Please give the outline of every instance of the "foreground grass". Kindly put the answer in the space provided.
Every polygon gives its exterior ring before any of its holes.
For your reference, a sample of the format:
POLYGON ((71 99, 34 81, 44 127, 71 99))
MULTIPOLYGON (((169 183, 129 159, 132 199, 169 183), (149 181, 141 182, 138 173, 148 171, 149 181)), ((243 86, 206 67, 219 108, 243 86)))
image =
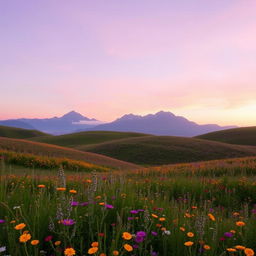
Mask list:
POLYGON ((13 174, 11 169, 2 161, 0 195, 0 248, 6 249, 5 254, 16 255, 73 255, 72 247, 75 251, 75 255, 86 255, 90 254, 99 255, 167 255, 253 255, 251 250, 256 250, 256 179, 255 158, 247 158, 224 161, 214 161, 196 164, 182 164, 132 172, 81 173, 75 175, 65 174, 61 169, 56 175, 33 171, 25 176, 13 174), (23 228, 17 224, 25 223, 23 228))

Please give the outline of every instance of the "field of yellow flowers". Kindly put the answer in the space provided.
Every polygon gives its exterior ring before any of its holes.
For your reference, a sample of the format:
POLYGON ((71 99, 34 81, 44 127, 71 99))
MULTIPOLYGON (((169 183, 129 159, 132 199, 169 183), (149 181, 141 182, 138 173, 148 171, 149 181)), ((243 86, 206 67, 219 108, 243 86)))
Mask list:
POLYGON ((84 255, 110 256, 115 255, 158 256, 241 255, 253 256, 256 249, 256 158, 239 159, 190 164, 183 164, 127 172, 109 171, 105 172, 79 173, 66 172, 61 168, 56 172, 50 174, 33 170, 29 173, 18 174, 13 167, 8 166, 1 160, 0 201, 0 255, 23 256, 54 255, 77 256, 84 255))

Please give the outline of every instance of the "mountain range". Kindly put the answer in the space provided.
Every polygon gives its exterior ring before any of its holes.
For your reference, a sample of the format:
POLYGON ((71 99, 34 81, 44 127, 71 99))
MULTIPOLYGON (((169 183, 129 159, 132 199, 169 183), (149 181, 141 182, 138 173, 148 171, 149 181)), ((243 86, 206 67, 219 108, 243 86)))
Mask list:
POLYGON ((93 118, 91 119, 84 116, 74 111, 72 111, 60 117, 57 117, 42 119, 37 118, 33 119, 24 118, 18 119, 4 120, 0 121, 0 125, 29 129, 35 129, 43 132, 57 135, 58 134, 64 134, 82 131, 110 131, 133 132, 145 133, 155 135, 180 136, 191 137, 206 133, 232 128, 235 126, 221 126, 214 124, 210 124, 200 125, 181 116, 177 116, 170 112, 161 111, 154 114, 150 114, 143 116, 131 114, 128 114, 121 117, 112 122, 106 123, 101 122, 93 118))

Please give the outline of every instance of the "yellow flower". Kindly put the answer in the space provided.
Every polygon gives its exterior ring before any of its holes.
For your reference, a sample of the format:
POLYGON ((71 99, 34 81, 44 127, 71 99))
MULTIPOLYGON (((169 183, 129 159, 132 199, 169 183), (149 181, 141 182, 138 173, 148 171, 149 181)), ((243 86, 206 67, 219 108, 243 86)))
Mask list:
POLYGON ((183 244, 188 247, 189 247, 193 245, 195 243, 191 241, 188 241, 183 244))
POLYGON ((29 233, 25 233, 23 234, 19 237, 19 241, 22 243, 26 243, 27 241, 31 239, 31 235, 29 233))
POLYGON ((216 220, 214 216, 210 213, 209 212, 208 217, 211 219, 209 220, 215 221, 216 220))
POLYGON ((240 227, 245 226, 245 222, 241 221, 238 221, 237 220, 236 225, 240 227))
POLYGON ((31 243, 31 245, 35 245, 39 244, 39 240, 32 240, 31 243))
POLYGON ((254 250, 253 250, 250 248, 245 248, 244 251, 245 255, 248 256, 254 256, 254 250))
POLYGON ((41 188, 45 188, 45 185, 44 184, 40 184, 36 187, 41 188))
MULTIPOLYGON (((66 188, 62 187, 59 187, 55 189, 58 191, 66 191, 66 188)), ((68 247, 68 249, 69 249, 69 248, 68 247)))
POLYGON ((204 245, 203 248, 206 250, 210 250, 212 248, 208 245, 204 245))
POLYGON ((189 233, 188 231, 187 236, 191 238, 194 237, 194 233, 190 232, 189 233))
POLYGON ((119 251, 115 250, 114 250, 112 254, 115 256, 118 256, 119 255, 119 251))
POLYGON ((245 246, 237 245, 234 247, 239 250, 245 250, 247 248, 245 246))
POLYGON ((88 254, 93 254, 97 252, 98 251, 98 247, 93 247, 88 250, 88 254))
POLYGON ((64 252, 64 255, 67 256, 72 256, 76 254, 76 251, 72 248, 66 248, 64 252))
POLYGON ((61 243, 61 241, 55 241, 54 245, 55 243, 55 246, 59 246, 61 243))
POLYGON ((229 252, 236 252, 237 250, 233 248, 227 248, 226 250, 229 252))
POLYGON ((132 239, 132 235, 131 234, 127 232, 123 232, 122 238, 126 240, 128 240, 132 239))
POLYGON ((78 192, 75 190, 70 190, 69 192, 72 194, 76 194, 78 192))
POLYGON ((92 242, 91 245, 93 247, 98 247, 99 245, 99 243, 97 242, 92 242))
POLYGON ((19 224, 14 227, 16 230, 20 230, 26 227, 26 224, 22 223, 19 224))
POLYGON ((133 251, 133 247, 132 246, 128 244, 124 244, 124 249, 129 252, 133 251))

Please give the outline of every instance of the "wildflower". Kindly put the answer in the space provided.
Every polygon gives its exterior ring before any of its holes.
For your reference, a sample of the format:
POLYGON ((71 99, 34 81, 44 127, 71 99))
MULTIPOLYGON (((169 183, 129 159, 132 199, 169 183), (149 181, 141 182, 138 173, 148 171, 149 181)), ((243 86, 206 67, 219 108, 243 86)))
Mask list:
POLYGON ((238 250, 245 250, 247 248, 245 246, 237 245, 234 247, 238 250))
POLYGON ((75 194, 77 193, 77 191, 73 189, 68 191, 70 192, 68 193, 75 194))
POLYGON ((130 213, 133 214, 137 214, 139 212, 136 210, 131 210, 130 213))
POLYGON ((237 226, 241 227, 246 225, 245 222, 241 221, 237 221, 236 224, 237 226))
POLYGON ((39 240, 32 240, 31 243, 31 245, 35 245, 39 244, 39 240))
POLYGON ((157 236, 157 232, 153 231, 151 231, 151 233, 153 236, 157 236))
POLYGON ((204 245, 203 248, 206 250, 210 250, 212 248, 208 245, 204 245))
POLYGON ((225 231, 224 236, 229 238, 233 237, 233 233, 229 232, 226 232, 225 231))
POLYGON ((67 256, 72 256, 76 254, 76 251, 72 248, 66 248, 64 252, 64 255, 67 256))
POLYGON ((154 214, 152 214, 150 215, 154 218, 158 218, 158 216, 154 214))
POLYGON ((13 220, 9 222, 12 224, 17 222, 15 221, 17 220, 13 220))
POLYGON ((191 238, 194 237, 194 233, 190 232, 189 233, 188 231, 187 236, 191 238))
POLYGON ((0 220, 0 224, 5 223, 5 220, 1 219, 0 220))
POLYGON ((62 187, 59 187, 55 189, 58 191, 66 191, 66 188, 62 187))
POLYGON ((75 224, 75 221, 72 219, 65 219, 61 221, 62 224, 66 226, 70 226, 75 224))
POLYGON ((45 185, 44 184, 40 184, 36 187, 41 188, 45 188, 45 185))
POLYGON ((127 232, 123 232, 122 238, 126 240, 128 240, 132 239, 132 235, 131 234, 127 232))
POLYGON ((98 233, 98 236, 103 237, 106 235, 103 233, 98 233))
POLYGON ((132 246, 128 244, 124 244, 124 249, 129 252, 133 251, 133 247, 132 246))
POLYGON ((183 227, 178 228, 183 232, 185 231, 185 228, 183 227))
POLYGON ((46 239, 43 239, 47 242, 51 241, 53 237, 53 236, 50 235, 44 238, 46 239))
POLYGON ((91 245, 93 247, 98 247, 99 245, 99 243, 97 242, 92 242, 91 245))
POLYGON ((142 231, 138 231, 136 234, 136 236, 146 237, 147 236, 146 232, 142 231))
POLYGON ((98 251, 98 247, 93 247, 88 250, 88 254, 93 254, 97 252, 98 251))
POLYGON ((109 209, 113 209, 115 207, 113 205, 107 204, 106 203, 105 208, 109 209))
POLYGON ((231 233, 235 234, 237 232, 234 230, 230 230, 231 233))
POLYGON ((1 248, 0 246, 0 253, 3 252, 7 251, 6 250, 6 246, 2 246, 1 248))
POLYGON ((59 246, 61 243, 61 241, 55 241, 54 245, 57 246, 59 246))
POLYGON ((86 182, 88 183, 92 183, 92 180, 91 179, 87 179, 86 182))
POLYGON ((210 220, 215 221, 216 220, 213 214, 209 213, 208 216, 210 220))
POLYGON ((237 250, 233 248, 227 248, 226 250, 229 252, 236 252, 237 250))
POLYGON ((98 256, 106 256, 106 254, 104 253, 102 253, 98 256))
POLYGON ((160 220, 159 221, 163 222, 163 221, 167 220, 163 217, 162 217, 158 219, 160 220))
POLYGON ((172 234, 171 233, 169 230, 165 230, 163 233, 163 234, 168 235, 172 234))
POLYGON ((115 256, 118 256, 119 255, 119 251, 115 250, 114 250, 112 254, 115 256))
POLYGON ((19 224, 14 227, 16 230, 21 230, 26 227, 26 224, 22 223, 19 224))
POLYGON ((193 245, 195 243, 191 241, 188 241, 183 244, 188 247, 189 247, 193 245))
POLYGON ((19 241, 22 243, 26 243, 27 241, 31 239, 31 235, 28 233, 24 233, 19 237, 19 241))
POLYGON ((72 201, 71 204, 71 206, 79 206, 79 202, 75 201, 72 201))
POLYGON ((255 251, 250 248, 245 248, 244 251, 245 255, 248 256, 254 256, 255 253, 253 252, 255 251))

